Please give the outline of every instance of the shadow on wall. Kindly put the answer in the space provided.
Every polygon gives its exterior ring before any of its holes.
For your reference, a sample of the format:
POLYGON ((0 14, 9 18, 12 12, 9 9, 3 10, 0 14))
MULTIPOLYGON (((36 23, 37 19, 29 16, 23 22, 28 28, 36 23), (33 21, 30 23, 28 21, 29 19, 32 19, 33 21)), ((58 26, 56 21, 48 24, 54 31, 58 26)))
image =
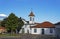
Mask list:
POLYGON ((60 37, 60 28, 56 28, 55 30, 56 32, 56 36, 59 37, 60 37))

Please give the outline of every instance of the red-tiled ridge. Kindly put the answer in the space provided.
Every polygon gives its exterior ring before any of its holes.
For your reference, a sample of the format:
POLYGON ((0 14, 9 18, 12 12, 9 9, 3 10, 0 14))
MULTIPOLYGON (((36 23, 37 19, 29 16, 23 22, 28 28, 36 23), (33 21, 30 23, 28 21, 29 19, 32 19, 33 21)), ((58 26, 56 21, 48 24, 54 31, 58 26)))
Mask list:
POLYGON ((44 22, 42 23, 35 25, 37 26, 33 26, 30 28, 54 28, 54 24, 53 24, 49 22, 44 22))

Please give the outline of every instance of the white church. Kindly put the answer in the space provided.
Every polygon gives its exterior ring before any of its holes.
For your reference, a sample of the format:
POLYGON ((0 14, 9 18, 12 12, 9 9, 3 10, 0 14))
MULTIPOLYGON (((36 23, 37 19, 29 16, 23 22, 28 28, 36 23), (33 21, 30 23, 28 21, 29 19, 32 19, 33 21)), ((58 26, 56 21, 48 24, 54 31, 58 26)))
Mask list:
POLYGON ((31 11, 28 17, 31 19, 28 21, 27 21, 23 19, 24 25, 20 31, 19 33, 23 33, 34 34, 40 34, 51 35, 55 35, 55 25, 47 21, 42 23, 37 23, 33 20, 36 20, 34 18, 35 16, 32 11, 31 11))

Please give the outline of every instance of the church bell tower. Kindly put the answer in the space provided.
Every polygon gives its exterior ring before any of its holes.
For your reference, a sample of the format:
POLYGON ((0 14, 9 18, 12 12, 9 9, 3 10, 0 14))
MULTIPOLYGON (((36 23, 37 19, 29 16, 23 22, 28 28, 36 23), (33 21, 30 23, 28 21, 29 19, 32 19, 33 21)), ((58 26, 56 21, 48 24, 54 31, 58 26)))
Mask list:
POLYGON ((32 24, 34 24, 34 18, 35 16, 32 11, 31 11, 29 15, 30 19, 29 23, 32 24))

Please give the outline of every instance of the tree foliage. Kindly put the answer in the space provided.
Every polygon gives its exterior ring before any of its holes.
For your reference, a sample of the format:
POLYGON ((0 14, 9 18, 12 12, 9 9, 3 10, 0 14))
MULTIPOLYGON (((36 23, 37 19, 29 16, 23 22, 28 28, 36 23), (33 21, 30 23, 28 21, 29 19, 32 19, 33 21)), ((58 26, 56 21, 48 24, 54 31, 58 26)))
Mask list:
POLYGON ((1 22, 1 26, 2 26, 6 27, 7 31, 10 31, 12 33, 17 31, 15 30, 20 30, 24 23, 23 23, 22 19, 17 17, 15 14, 11 13, 10 15, 1 22))
POLYGON ((5 27, 6 21, 7 23, 7 18, 4 18, 2 22, 1 20, 1 26, 4 27, 5 27))
POLYGON ((18 17, 18 25, 17 30, 19 31, 22 27, 24 25, 24 21, 23 23, 21 16, 19 19, 18 17))

